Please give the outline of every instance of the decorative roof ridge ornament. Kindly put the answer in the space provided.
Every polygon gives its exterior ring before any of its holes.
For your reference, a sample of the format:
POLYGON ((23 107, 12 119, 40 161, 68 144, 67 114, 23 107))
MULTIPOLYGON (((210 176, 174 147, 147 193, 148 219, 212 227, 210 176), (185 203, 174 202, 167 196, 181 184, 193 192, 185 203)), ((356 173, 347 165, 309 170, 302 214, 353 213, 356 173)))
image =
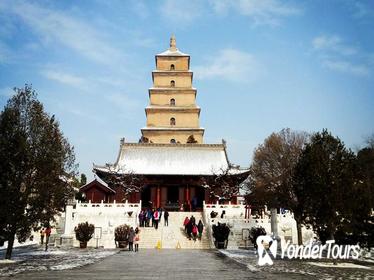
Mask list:
POLYGON ((178 49, 176 47, 176 39, 174 34, 173 33, 170 39, 170 46, 169 50, 172 51, 177 51, 178 49))

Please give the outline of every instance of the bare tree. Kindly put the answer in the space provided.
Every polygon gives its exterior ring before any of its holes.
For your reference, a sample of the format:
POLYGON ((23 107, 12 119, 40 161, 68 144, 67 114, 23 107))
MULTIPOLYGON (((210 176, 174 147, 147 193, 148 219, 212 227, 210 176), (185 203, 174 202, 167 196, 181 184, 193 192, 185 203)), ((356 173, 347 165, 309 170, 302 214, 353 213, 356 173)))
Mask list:
POLYGON ((221 200, 230 200, 235 197, 239 195, 239 189, 244 180, 248 177, 248 173, 236 173, 231 171, 236 170, 231 166, 225 169, 221 168, 219 172, 212 172, 215 174, 212 176, 208 176, 203 179, 204 185, 209 191, 210 197, 221 200))
POLYGON ((263 203, 270 207, 275 208, 284 207, 292 210, 298 225, 298 235, 299 243, 302 241, 301 236, 301 224, 303 220, 302 202, 299 198, 293 187, 293 177, 296 165, 305 145, 308 140, 308 134, 305 132, 292 131, 289 129, 284 129, 277 133, 272 133, 254 152, 253 162, 251 166, 250 180, 249 188, 251 192, 248 198, 253 199, 259 203, 263 203))
POLYGON ((101 178, 109 185, 117 189, 119 188, 122 190, 125 197, 133 193, 140 193, 143 189, 146 180, 143 175, 135 174, 131 171, 125 172, 122 170, 117 170, 111 165, 107 165, 108 171, 110 172, 104 173, 100 173, 101 178))

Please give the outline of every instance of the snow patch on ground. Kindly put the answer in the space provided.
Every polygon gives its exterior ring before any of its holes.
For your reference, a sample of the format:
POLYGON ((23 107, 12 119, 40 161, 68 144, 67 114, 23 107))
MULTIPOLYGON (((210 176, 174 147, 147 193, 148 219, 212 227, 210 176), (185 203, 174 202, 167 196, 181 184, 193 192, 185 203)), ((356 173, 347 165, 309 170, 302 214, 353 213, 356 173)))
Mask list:
MULTIPOLYGON (((286 273, 308 277, 323 279, 374 279, 374 267, 371 262, 362 263, 358 264, 352 259, 352 262, 346 261, 344 262, 338 261, 338 265, 333 265, 331 260, 329 263, 324 260, 319 262, 317 261, 311 262, 307 260, 303 260, 295 259, 291 260, 278 258, 273 260, 274 264, 272 265, 258 266, 258 256, 254 250, 254 249, 245 250, 241 249, 236 250, 217 250, 223 255, 237 262, 246 266, 250 271, 257 272, 282 273, 280 274, 286 273), (343 267, 346 269, 339 269, 343 267)), ((361 258, 359 261, 363 261, 361 258)))
POLYGON ((354 264, 355 263, 338 263, 336 264, 332 263, 318 262, 308 262, 308 264, 321 267, 341 268, 352 268, 367 269, 371 269, 371 268, 366 266, 354 264))
POLYGON ((249 257, 248 254, 245 254, 238 251, 232 251, 220 249, 219 251, 223 254, 227 256, 227 257, 234 258, 247 258, 249 257))
POLYGON ((34 245, 32 246, 15 248, 11 262, 0 262, 0 276, 11 276, 22 272, 52 270, 52 271, 59 270, 71 269, 93 263, 106 257, 116 254, 119 250, 91 249, 77 249, 79 248, 62 249, 51 247, 46 252, 42 246, 34 245))
POLYGON ((70 252, 66 251, 54 250, 52 251, 32 251, 18 254, 18 256, 42 256, 59 255, 67 254, 70 252))
POLYGON ((0 259, 0 264, 11 264, 17 262, 15 260, 3 259, 1 261, 0 259))
MULTIPOLYGON (((15 239, 13 248, 16 248, 26 246, 38 244, 39 243, 35 240, 31 240, 33 241, 28 240, 25 242, 21 243, 16 240, 15 239)), ((7 249, 8 243, 9 242, 5 241, 3 246, 0 246, 0 250, 2 250, 7 249)))

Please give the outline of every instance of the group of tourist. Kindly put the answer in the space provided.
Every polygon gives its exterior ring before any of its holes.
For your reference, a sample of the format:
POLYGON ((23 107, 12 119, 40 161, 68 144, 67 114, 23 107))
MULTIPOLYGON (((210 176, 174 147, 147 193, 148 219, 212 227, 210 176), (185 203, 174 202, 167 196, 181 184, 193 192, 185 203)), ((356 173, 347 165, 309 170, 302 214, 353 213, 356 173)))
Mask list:
POLYGON ((149 208, 146 210, 141 210, 138 216, 139 219, 139 223, 140 227, 149 227, 151 226, 158 230, 158 225, 163 215, 164 219, 164 226, 168 226, 168 221, 169 215, 168 211, 161 208, 153 209, 149 208))
POLYGON ((134 244, 135 246, 135 252, 138 252, 139 250, 140 232, 140 231, 137 226, 134 231, 134 229, 135 228, 131 227, 128 236, 128 241, 129 251, 134 251, 134 244))
POLYGON ((201 220, 196 224, 196 220, 194 216, 192 215, 190 218, 186 217, 183 223, 184 227, 185 227, 185 231, 190 241, 193 237, 194 242, 195 241, 197 240, 197 237, 200 241, 202 236, 204 226, 201 220))

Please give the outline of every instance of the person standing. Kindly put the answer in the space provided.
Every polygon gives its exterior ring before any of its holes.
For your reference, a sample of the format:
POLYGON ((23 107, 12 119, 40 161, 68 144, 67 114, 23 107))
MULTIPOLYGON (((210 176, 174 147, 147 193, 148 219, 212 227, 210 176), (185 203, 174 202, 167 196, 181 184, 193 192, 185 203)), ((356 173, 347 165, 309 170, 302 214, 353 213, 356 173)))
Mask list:
POLYGON ((44 228, 41 228, 40 233, 40 242, 42 246, 44 243, 44 239, 45 233, 44 228))
POLYGON ((192 225, 195 225, 196 221, 194 216, 192 215, 190 218, 190 223, 191 221, 192 225))
POLYGON ((159 217, 159 211, 157 210, 155 210, 153 215, 154 225, 154 226, 156 230, 158 229, 159 217))
POLYGON ((167 226, 168 226, 168 221, 169 213, 166 209, 164 212, 164 225, 167 226))
POLYGON ((197 237, 198 231, 198 229, 196 224, 195 223, 192 227, 192 231, 193 239, 195 242, 197 237))
POLYGON ((201 240, 204 226, 201 220, 200 219, 198 224, 197 228, 198 226, 198 231, 199 235, 198 236, 199 240, 201 240))
POLYGON ((185 228, 185 232, 187 233, 187 226, 189 222, 190 221, 188 217, 186 217, 183 223, 183 224, 185 228))
POLYGON ((138 252, 139 250, 140 233, 140 232, 139 228, 136 228, 135 231, 134 243, 135 247, 135 252, 138 252))
POLYGON ((145 211, 141 210, 138 216, 139 220, 139 226, 142 227, 144 222, 144 212, 145 211))
POLYGON ((49 224, 45 230, 46 241, 45 244, 45 251, 49 250, 48 249, 48 246, 49 240, 51 233, 51 226, 50 228, 49 224))
POLYGON ((154 212, 157 210, 153 209, 150 211, 152 225, 152 227, 155 227, 154 218, 154 212))
POLYGON ((133 228, 134 227, 131 227, 129 232, 128 239, 129 247, 129 251, 133 251, 133 245, 135 236, 135 232, 133 228))
POLYGON ((194 225, 194 223, 192 223, 191 219, 190 219, 186 227, 187 235, 189 239, 190 240, 191 240, 193 227, 194 225))

